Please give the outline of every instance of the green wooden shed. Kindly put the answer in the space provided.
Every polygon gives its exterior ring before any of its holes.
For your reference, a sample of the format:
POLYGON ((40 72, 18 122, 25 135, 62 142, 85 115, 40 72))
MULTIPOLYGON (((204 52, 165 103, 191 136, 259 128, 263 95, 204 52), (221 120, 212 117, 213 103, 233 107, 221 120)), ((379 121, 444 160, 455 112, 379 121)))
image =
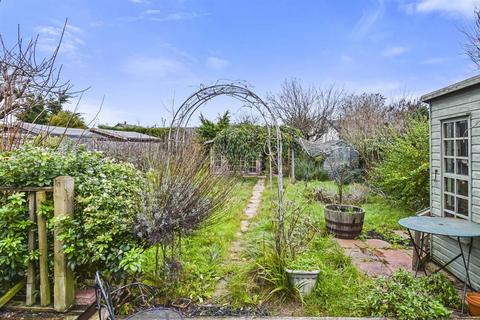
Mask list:
MULTIPOLYGON (((432 215, 464 219, 480 224, 480 76, 475 76, 422 96, 421 100, 430 105, 430 210, 432 215)), ((455 239, 444 236, 434 236, 431 240, 431 255, 434 260, 444 263, 459 254, 459 248, 455 239)), ((473 288, 480 290, 480 239, 474 242, 471 259, 470 272, 473 288)), ((458 259, 447 267, 456 276, 463 280, 465 272, 461 261, 458 259)))

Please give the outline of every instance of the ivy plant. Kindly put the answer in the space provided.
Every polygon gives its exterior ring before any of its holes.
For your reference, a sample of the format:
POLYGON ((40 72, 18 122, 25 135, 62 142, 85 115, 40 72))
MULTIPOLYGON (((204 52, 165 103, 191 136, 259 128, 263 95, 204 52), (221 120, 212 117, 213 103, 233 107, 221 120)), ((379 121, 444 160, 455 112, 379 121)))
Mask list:
MULTIPOLYGON (((239 125, 229 126, 217 134, 214 141, 214 148, 215 152, 225 156, 230 163, 237 165, 240 159, 247 160, 252 160, 262 158, 268 153, 268 142, 269 136, 267 127, 251 124, 241 124, 239 125)), ((289 157, 288 153, 293 147, 297 154, 302 150, 300 146, 295 139, 302 136, 301 131, 288 126, 281 126, 282 143, 283 157, 289 157)), ((276 135, 275 128, 270 128, 271 132, 270 137, 270 143, 272 148, 272 152, 276 153, 276 135)))

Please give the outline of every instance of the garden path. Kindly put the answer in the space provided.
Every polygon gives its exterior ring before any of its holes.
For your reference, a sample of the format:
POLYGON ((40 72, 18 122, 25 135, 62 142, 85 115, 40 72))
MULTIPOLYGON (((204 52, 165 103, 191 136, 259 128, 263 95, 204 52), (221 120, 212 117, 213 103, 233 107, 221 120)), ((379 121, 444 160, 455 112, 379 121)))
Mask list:
POLYGON ((352 261, 360 271, 370 276, 387 276, 400 269, 411 270, 412 260, 412 249, 405 249, 393 248, 390 243, 382 240, 374 239, 369 239, 365 241, 359 240, 353 240, 337 239, 338 244, 344 249, 346 255, 351 257, 352 261))
MULTIPOLYGON (((237 232, 228 252, 228 262, 239 264, 243 263, 245 261, 241 256, 245 244, 243 240, 243 235, 249 230, 250 222, 256 215, 261 203, 261 199, 265 186, 265 179, 261 178, 260 177, 253 189, 251 198, 250 198, 249 202, 244 211, 244 216, 240 223, 240 228, 237 232)), ((213 294, 213 298, 219 298, 227 294, 228 275, 220 279, 213 294)))

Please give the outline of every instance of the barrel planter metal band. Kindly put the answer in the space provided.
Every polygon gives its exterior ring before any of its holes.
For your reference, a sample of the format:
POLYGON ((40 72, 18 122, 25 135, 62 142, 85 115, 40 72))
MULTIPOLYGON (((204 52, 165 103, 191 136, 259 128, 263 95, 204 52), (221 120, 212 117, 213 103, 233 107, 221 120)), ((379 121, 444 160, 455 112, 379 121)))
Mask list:
POLYGON ((352 239, 360 235, 363 227, 364 217, 365 213, 363 209, 355 206, 331 204, 325 206, 324 214, 325 218, 327 231, 335 235, 336 237, 346 239, 352 239))

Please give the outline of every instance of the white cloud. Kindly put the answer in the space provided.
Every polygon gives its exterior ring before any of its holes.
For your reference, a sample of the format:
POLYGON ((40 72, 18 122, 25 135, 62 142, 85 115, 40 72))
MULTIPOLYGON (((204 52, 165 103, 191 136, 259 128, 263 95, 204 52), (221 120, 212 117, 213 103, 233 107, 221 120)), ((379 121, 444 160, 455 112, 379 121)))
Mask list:
POLYGON ((394 47, 389 47, 383 50, 382 52, 382 56, 387 57, 393 57, 398 56, 404 54, 409 51, 409 48, 402 46, 392 46, 394 47))
POLYGON ((441 12, 457 16, 472 17, 475 8, 480 6, 480 0, 420 0, 413 3, 411 3, 407 6, 407 10, 410 11, 423 13, 436 12, 441 12))
POLYGON ((148 9, 144 11, 144 14, 147 15, 152 15, 161 13, 161 10, 157 9, 148 9))
POLYGON ((134 76, 141 77, 168 78, 166 77, 177 77, 185 75, 189 73, 188 67, 181 61, 169 58, 159 57, 136 57, 129 60, 123 65, 122 70, 127 73, 134 76))
POLYGON ((135 16, 122 17, 118 19, 125 22, 133 22, 145 20, 148 21, 164 22, 169 21, 178 21, 189 20, 206 15, 194 12, 174 12, 166 14, 162 14, 162 11, 157 9, 149 9, 144 11, 140 15, 135 16))
POLYGON ((365 10, 352 31, 352 36, 356 38, 361 38, 367 35, 370 30, 377 21, 383 14, 385 10, 384 0, 376 0, 376 7, 372 10, 365 10))
POLYGON ((149 20, 162 22, 165 21, 175 21, 188 20, 196 18, 200 16, 202 16, 201 15, 194 12, 178 12, 174 13, 170 13, 166 15, 162 16, 155 16, 149 17, 149 20))
POLYGON ((216 70, 220 70, 230 65, 230 63, 228 60, 213 56, 207 58, 207 66, 212 69, 216 70))
MULTIPOLYGON (((62 41, 59 52, 60 54, 64 54, 71 58, 79 58, 81 47, 85 44, 82 38, 83 34, 83 30, 81 28, 68 24, 70 25, 66 25, 62 41)), ((38 43, 38 47, 42 52, 53 53, 57 47, 61 37, 63 28, 63 25, 56 24, 52 26, 39 26, 35 28, 39 35, 38 43)))

